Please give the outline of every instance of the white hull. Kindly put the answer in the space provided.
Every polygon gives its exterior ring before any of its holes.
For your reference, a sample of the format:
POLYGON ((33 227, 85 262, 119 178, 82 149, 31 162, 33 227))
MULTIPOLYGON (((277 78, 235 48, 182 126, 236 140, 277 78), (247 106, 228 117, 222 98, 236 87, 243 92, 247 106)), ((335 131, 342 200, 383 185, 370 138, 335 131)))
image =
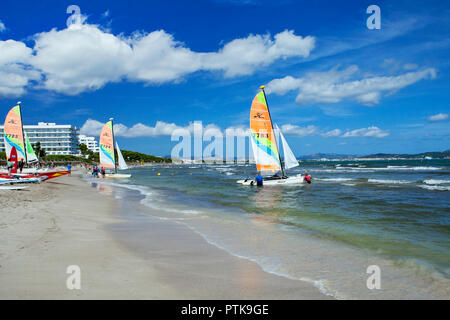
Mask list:
POLYGON ((41 182, 41 179, 39 178, 18 178, 12 179, 4 178, 0 178, 0 184, 7 184, 26 183, 34 183, 41 182))
POLYGON ((25 173, 38 173, 47 172, 48 170, 48 168, 23 168, 22 173, 22 174, 25 173))
MULTIPOLYGON (((264 186, 269 185, 267 186, 276 185, 299 185, 301 186, 305 184, 304 177, 303 175, 296 175, 298 176, 294 176, 283 179, 271 179, 269 180, 263 179, 263 184, 264 186)), ((245 185, 252 186, 256 186, 256 181, 253 179, 248 179, 244 180, 239 180, 236 182, 245 185)))
POLYGON ((109 173, 105 174, 105 177, 108 178, 130 178, 131 176, 131 174, 124 174, 114 173, 108 174, 109 173))
POLYGON ((0 186, 0 190, 20 190, 28 188, 29 187, 23 186, 0 186))

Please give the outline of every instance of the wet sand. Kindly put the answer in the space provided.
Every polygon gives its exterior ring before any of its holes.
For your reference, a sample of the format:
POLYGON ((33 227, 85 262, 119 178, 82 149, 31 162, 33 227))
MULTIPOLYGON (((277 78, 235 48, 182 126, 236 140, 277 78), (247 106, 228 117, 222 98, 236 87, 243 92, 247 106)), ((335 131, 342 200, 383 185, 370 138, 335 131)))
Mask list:
POLYGON ((183 225, 158 219, 142 212, 145 208, 136 203, 125 202, 114 199, 111 192, 99 192, 75 174, 28 187, 24 190, 1 190, 0 195, 0 299, 329 299, 314 286, 305 282, 289 279, 264 272, 256 263, 230 255, 225 251, 210 245, 200 236, 183 225), (65 283, 69 276, 66 272, 69 265, 78 265, 81 271, 81 290, 69 290, 65 283))

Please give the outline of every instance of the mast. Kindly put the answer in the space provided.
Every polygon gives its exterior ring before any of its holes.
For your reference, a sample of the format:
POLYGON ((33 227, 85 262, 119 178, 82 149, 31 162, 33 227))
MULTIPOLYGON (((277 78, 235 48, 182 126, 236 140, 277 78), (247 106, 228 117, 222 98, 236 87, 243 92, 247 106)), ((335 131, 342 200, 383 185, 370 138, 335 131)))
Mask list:
POLYGON ((275 136, 275 131, 274 131, 272 118, 270 113, 270 109, 268 103, 264 89, 266 87, 263 85, 264 86, 260 86, 260 88, 262 91, 264 95, 264 98, 266 102, 267 108, 271 122, 272 131, 274 134, 275 139, 274 140, 275 145, 278 151, 278 158, 280 163, 282 176, 285 176, 284 167, 280 157, 280 149, 279 149, 277 144, 277 140, 275 136))
POLYGON ((21 110, 21 101, 18 101, 17 103, 19 108, 21 124, 22 134, 24 148, 25 164, 27 164, 27 148, 25 134, 23 127, 22 113, 21 110))
POLYGON ((113 150, 113 157, 115 169, 115 173, 117 173, 117 165, 115 157, 115 139, 114 135, 113 120, 115 119, 111 118, 110 117, 111 125, 112 133, 113 147, 112 152, 113 150))

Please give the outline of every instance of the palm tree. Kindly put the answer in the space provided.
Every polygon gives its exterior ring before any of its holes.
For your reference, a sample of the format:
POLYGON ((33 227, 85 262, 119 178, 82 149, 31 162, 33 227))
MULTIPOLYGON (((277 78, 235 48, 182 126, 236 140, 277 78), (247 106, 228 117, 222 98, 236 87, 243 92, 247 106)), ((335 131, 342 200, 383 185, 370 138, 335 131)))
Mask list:
POLYGON ((39 160, 42 158, 46 156, 45 150, 41 148, 41 145, 39 141, 32 145, 32 146, 39 160))

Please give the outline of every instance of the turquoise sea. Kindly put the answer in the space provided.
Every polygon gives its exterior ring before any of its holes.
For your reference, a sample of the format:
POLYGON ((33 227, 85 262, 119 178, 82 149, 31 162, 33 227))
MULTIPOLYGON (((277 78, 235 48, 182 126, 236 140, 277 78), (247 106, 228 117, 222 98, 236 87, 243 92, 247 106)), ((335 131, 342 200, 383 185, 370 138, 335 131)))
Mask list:
POLYGON ((236 180, 254 176, 255 168, 253 164, 177 165, 143 167, 130 170, 133 176, 129 180, 109 182, 101 181, 99 185, 112 187, 117 198, 124 200, 132 193, 140 193, 140 202, 149 208, 149 214, 183 224, 202 235, 206 241, 237 256, 254 261, 267 271, 291 278, 310 282, 324 293, 340 298, 403 298, 450 298, 450 160, 393 160, 385 161, 301 161, 300 167, 289 171, 291 175, 303 173, 306 168, 314 180, 311 185, 250 187, 237 184, 236 180), (366 272, 369 265, 378 265, 381 271, 381 290, 369 290, 365 282, 370 275, 366 272))

